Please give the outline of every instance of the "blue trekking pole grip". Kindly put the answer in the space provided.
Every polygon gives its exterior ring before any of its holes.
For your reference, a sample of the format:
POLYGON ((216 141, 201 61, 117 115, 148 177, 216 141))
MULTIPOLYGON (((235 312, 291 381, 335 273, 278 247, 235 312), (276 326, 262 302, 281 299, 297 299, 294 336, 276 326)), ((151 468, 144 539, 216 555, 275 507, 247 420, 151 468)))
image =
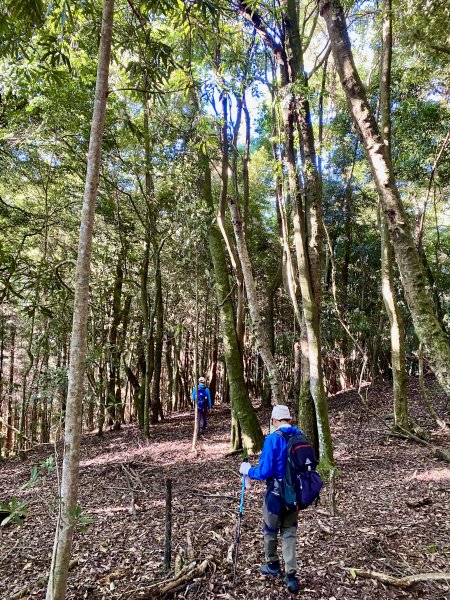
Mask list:
MULTIPOLYGON (((240 533, 241 523, 243 512, 244 501, 245 495, 246 479, 246 475, 242 475, 242 480, 240 500, 239 511, 238 515, 236 531, 235 550, 234 560, 233 579, 233 588, 236 582, 237 569, 238 553, 240 541, 240 533)), ((243 462, 248 462, 247 454, 245 451, 243 459, 243 462)))
POLYGON ((244 501, 246 482, 246 475, 242 475, 242 483, 241 490, 240 503, 239 512, 241 516, 243 512, 243 510, 244 501))

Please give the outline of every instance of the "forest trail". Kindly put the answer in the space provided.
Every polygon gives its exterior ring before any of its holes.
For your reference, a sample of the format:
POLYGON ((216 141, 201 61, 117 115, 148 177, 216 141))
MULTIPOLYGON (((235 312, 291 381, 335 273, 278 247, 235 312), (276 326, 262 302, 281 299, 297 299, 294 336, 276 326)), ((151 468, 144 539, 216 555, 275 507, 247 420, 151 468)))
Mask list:
MULTIPOLYGON (((256 482, 246 494, 236 589, 232 587, 232 563, 230 557, 234 541, 240 487, 239 456, 227 457, 230 420, 229 408, 220 405, 210 413, 209 428, 199 442, 197 455, 191 453, 192 413, 178 414, 151 428, 151 440, 146 441, 136 426, 126 426, 119 432, 106 432, 102 440, 92 434, 83 437, 79 503, 92 520, 84 532, 76 531, 72 556, 76 561, 70 573, 67 599, 102 598, 129 600, 148 597, 152 584, 163 580, 165 477, 173 478, 173 555, 187 551, 187 537, 191 538, 194 558, 211 561, 208 572, 171 596, 175 598, 219 599, 282 599, 291 597, 283 588, 282 578, 264 579, 257 570, 262 560, 261 505, 264 484, 256 482), (143 490, 136 494, 136 516, 131 515, 131 497, 123 464, 136 476, 134 486, 143 490)), ((348 568, 360 568, 387 573, 397 577, 426 572, 448 571, 450 548, 450 468, 433 458, 428 449, 388 436, 380 421, 365 413, 358 396, 350 391, 330 399, 330 414, 338 469, 338 517, 331 518, 327 510, 325 489, 320 507, 306 510, 300 515, 297 548, 301 591, 298 598, 314 600, 413 598, 439 599, 450 598, 450 586, 443 583, 416 584, 405 591, 366 579, 353 579, 348 568)), ((23 526, 14 525, 0 530, 0 598, 45 598, 46 571, 49 567, 54 533, 53 508, 56 502, 56 473, 39 478, 35 486, 24 491, 19 488, 29 480, 31 467, 52 454, 52 445, 29 451, 27 460, 9 459, 0 464, 0 502, 15 496, 29 501, 29 514, 23 526)), ((390 387, 386 383, 370 389, 368 398, 371 409, 382 417, 390 413, 390 387)), ((420 402, 417 380, 410 380, 410 411, 420 426, 434 429, 420 402)), ((433 378, 426 380, 438 411, 449 421, 449 405, 433 378)), ((269 415, 259 411, 260 422, 268 423, 269 415)), ((440 436, 439 443, 448 447, 448 437, 440 436)))

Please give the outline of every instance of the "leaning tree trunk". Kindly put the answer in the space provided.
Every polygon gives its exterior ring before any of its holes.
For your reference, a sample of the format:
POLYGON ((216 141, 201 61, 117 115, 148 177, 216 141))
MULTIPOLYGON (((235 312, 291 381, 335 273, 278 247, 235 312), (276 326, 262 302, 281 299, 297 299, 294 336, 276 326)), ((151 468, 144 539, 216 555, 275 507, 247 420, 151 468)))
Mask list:
POLYGON ((108 88, 108 80, 113 24, 114 0, 104 0, 95 97, 88 156, 75 281, 75 292, 69 374, 69 381, 65 425, 65 444, 61 483, 58 519, 47 591, 46 600, 65 600, 73 533, 76 522, 81 436, 82 430, 82 404, 84 385, 84 376, 87 347, 87 324, 89 308, 89 287, 95 207, 99 177, 101 152, 108 88))
POLYGON ((386 220, 406 298, 418 338, 422 342, 432 368, 438 380, 446 392, 450 395, 450 349, 446 335, 434 313, 433 306, 428 292, 419 254, 414 242, 407 215, 394 179, 394 173, 390 162, 372 110, 366 96, 365 90, 354 62, 343 9, 339 0, 320 0, 320 11, 326 22, 335 62, 355 126, 363 143, 386 220))

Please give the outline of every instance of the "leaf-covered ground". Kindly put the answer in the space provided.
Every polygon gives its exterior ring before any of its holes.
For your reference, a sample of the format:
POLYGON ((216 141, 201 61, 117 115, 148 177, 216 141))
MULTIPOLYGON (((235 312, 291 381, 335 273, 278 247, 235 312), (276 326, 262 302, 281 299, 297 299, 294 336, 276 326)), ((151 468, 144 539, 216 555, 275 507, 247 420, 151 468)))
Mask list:
MULTIPOLYGON (((239 456, 227 457, 230 416, 226 406, 213 409, 207 433, 199 442, 197 455, 191 452, 192 413, 179 414, 152 428, 150 441, 146 441, 135 426, 126 426, 122 431, 106 433, 102 440, 94 435, 84 436, 80 480, 80 503, 84 512, 92 516, 92 523, 75 535, 68 598, 105 598, 127 600, 150 597, 164 579, 165 477, 173 479, 173 555, 210 561, 207 573, 171 594, 173 598, 274 599, 290 598, 279 577, 268 580, 259 575, 262 552, 261 505, 264 483, 257 483, 246 493, 237 585, 232 588, 232 554, 240 489, 239 456), (134 516, 129 482, 136 490, 134 516)), ((370 579, 353 579, 350 568, 361 568, 401 576, 425 572, 450 571, 450 469, 426 448, 391 436, 381 422, 363 408, 356 393, 344 393, 329 400, 339 476, 337 482, 337 516, 333 518, 328 513, 326 488, 321 505, 300 514, 297 549, 301 599, 332 600, 410 598, 444 599, 450 597, 450 585, 443 583, 418 583, 404 591, 370 579)), ((34 488, 20 490, 30 477, 31 467, 51 455, 52 445, 29 451, 27 460, 9 459, 0 464, 0 502, 15 496, 29 502, 29 513, 23 526, 14 525, 0 530, 0 598, 45 598, 45 588, 53 541, 57 478, 55 473, 39 478, 34 488)), ((368 393, 370 409, 390 423, 390 386, 380 384, 368 393)), ((411 414, 421 426, 437 431, 420 402, 416 379, 410 382, 411 414)), ((426 381, 438 412, 449 421, 449 405, 432 378, 426 381)), ((449 437, 441 433, 432 436, 435 443, 449 447, 449 437)), ((262 423, 268 423, 268 413, 259 412, 262 423)))

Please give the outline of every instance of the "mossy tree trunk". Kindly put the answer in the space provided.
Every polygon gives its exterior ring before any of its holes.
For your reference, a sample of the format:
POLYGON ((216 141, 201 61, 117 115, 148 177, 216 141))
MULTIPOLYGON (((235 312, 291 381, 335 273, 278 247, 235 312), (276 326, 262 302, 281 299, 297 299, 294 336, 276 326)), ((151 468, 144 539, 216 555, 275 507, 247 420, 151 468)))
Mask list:
MULTIPOLYGON (((219 308, 220 320, 227 374, 230 386, 230 392, 233 416, 238 419, 241 430, 244 447, 249 451, 256 452, 262 448, 263 436, 257 417, 250 400, 247 387, 245 382, 243 366, 236 329, 228 270, 225 253, 223 237, 216 223, 211 224, 208 234, 208 243, 214 269, 217 301, 219 308)), ((210 211, 211 220, 214 214, 214 205, 211 186, 211 173, 208 158, 203 154, 199 154, 199 160, 202 173, 200 191, 210 211)))

